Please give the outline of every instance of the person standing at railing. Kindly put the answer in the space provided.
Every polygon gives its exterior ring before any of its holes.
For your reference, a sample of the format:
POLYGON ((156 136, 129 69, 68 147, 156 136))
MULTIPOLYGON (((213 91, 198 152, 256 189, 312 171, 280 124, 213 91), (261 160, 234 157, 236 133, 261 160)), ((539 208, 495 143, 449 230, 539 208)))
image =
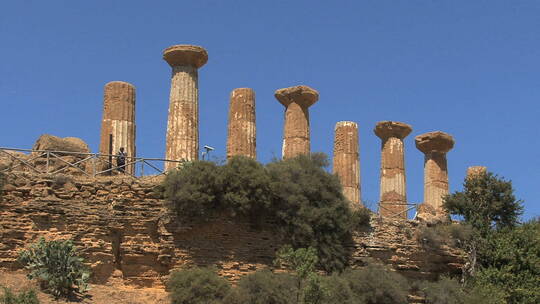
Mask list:
POLYGON ((125 152, 123 147, 120 147, 119 152, 118 152, 116 157, 117 159, 117 168, 121 173, 125 173, 125 168, 126 156, 127 156, 125 152))

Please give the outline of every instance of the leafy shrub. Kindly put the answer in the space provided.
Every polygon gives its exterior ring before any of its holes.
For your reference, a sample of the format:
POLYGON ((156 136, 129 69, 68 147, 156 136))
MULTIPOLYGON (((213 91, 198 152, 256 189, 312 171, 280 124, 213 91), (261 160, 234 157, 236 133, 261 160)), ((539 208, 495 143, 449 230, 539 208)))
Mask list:
POLYGON ((344 278, 338 274, 334 274, 323 278, 322 285, 324 292, 322 303, 329 304, 361 304, 365 303, 360 300, 352 290, 348 280, 344 278))
POLYGON ((272 162, 266 166, 271 180, 270 188, 272 197, 272 210, 278 222, 277 226, 281 233, 293 248, 303 248, 312 247, 316 249, 319 257, 319 266, 328 271, 341 270, 345 268, 350 253, 345 244, 351 241, 352 221, 353 217, 347 201, 342 194, 342 188, 337 176, 330 174, 323 169, 328 163, 327 159, 317 154, 311 158, 304 155, 282 161, 272 162))
POLYGON ((445 245, 456 247, 462 247, 465 243, 471 239, 473 232, 473 228, 469 225, 465 223, 462 224, 458 223, 444 223, 433 226, 420 226, 417 230, 416 237, 418 242, 425 246, 432 248, 438 248, 445 245))
POLYGON ((468 290, 460 285, 460 283, 455 280, 448 277, 441 277, 438 281, 432 282, 423 282, 420 289, 426 300, 426 304, 502 304, 507 303, 504 299, 504 293, 492 286, 474 286, 468 290))
POLYGON ((21 251, 18 258, 19 262, 31 272, 27 275, 29 279, 36 279, 42 288, 56 297, 66 297, 70 295, 75 291, 84 292, 88 289, 88 281, 90 274, 89 270, 84 266, 82 258, 78 256, 76 249, 71 240, 59 240, 47 241, 41 237, 38 242, 30 245, 28 249, 21 251))
POLYGON ((465 294, 458 282, 447 277, 441 277, 438 281, 434 282, 423 282, 421 289, 425 295, 426 301, 429 304, 463 304, 465 294))
POLYGON ((296 295, 298 291, 296 288, 296 280, 293 276, 286 274, 275 274, 268 270, 262 270, 246 276, 239 281, 237 287, 233 289, 231 293, 226 297, 223 303, 226 304, 242 304, 246 303, 255 304, 291 304, 296 303, 296 295))
POLYGON ((3 287, 3 294, 0 298, 0 304, 40 304, 35 291, 31 289, 22 291, 17 294, 14 293, 8 288, 3 287))
POLYGON ((540 303, 540 219, 534 219, 513 229, 507 229, 493 233, 487 242, 480 255, 481 264, 481 268, 474 279, 476 284, 480 286, 495 286, 506 294, 506 299, 510 304, 517 303, 540 303))
POLYGON ((295 158, 274 161, 264 166, 254 160, 243 157, 235 157, 229 160, 227 164, 220 166, 210 162, 189 162, 179 170, 172 171, 167 176, 162 187, 163 194, 179 217, 188 220, 195 218, 206 219, 210 216, 223 212, 234 217, 241 217, 249 219, 253 225, 258 226, 267 221, 274 222, 280 236, 295 248, 315 247, 319 258, 319 266, 328 271, 343 270, 350 254, 345 244, 351 241, 351 231, 369 224, 369 211, 365 209, 351 211, 347 202, 342 193, 341 185, 337 177, 325 171, 324 167, 328 165, 328 158, 323 154, 314 154, 310 156, 302 155, 295 158))
POLYGON ((225 279, 218 276, 212 268, 193 268, 193 269, 179 270, 173 272, 167 284, 172 304, 210 303, 221 303, 222 299, 230 292, 230 285, 225 279))
POLYGON ((168 173, 164 182, 164 197, 172 203, 172 207, 179 217, 188 219, 193 217, 204 219, 215 214, 219 209, 223 207, 221 203, 223 183, 223 179, 219 167, 213 162, 202 161, 186 162, 181 169, 176 170, 172 170, 168 173))
POLYGON ((407 303, 407 297, 409 288, 409 284, 404 277, 380 265, 371 264, 358 270, 346 270, 341 277, 347 281, 350 289, 355 295, 359 302, 363 304, 376 304, 380 303, 391 304, 403 304, 407 303))

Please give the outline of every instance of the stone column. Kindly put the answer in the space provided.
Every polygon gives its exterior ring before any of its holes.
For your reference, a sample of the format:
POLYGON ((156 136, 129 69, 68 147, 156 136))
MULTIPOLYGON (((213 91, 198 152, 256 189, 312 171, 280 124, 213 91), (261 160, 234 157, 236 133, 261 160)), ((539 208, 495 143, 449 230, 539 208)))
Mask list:
POLYGON ((282 150, 282 154, 283 158, 291 158, 301 154, 310 154, 310 140, 309 117, 309 107, 318 101, 319 95, 317 91, 307 86, 301 85, 277 90, 275 94, 276 99, 285 106, 285 117, 284 136, 282 150))
MULTIPOLYGON (((185 45, 175 45, 164 50, 163 54, 163 58, 172 68, 172 75, 168 119, 166 143, 166 159, 191 161, 198 160, 199 146, 199 136, 198 127, 199 123, 198 102, 198 68, 202 67, 208 61, 208 55, 206 50, 199 46, 185 45)), ((165 169, 167 170, 178 166, 174 163, 165 163, 165 169)))
MULTIPOLYGON (((99 153, 104 154, 109 154, 110 138, 112 134, 112 153, 117 154, 122 146, 127 156, 126 163, 132 162, 131 158, 136 156, 135 138, 136 136, 135 113, 135 87, 130 83, 119 81, 113 81, 106 84, 104 88, 103 116, 102 120, 99 153)), ((134 166, 126 166, 126 173, 134 174, 134 166)), ((113 160, 115 166, 116 164, 113 160)))
POLYGON ((239 88, 232 91, 230 96, 230 100, 228 124, 227 149, 227 160, 236 155, 240 155, 256 159, 256 127, 255 104, 255 92, 249 88, 239 88))
POLYGON ((374 132, 382 140, 381 149, 380 189, 379 214, 384 217, 389 217, 407 219, 406 175, 405 173, 404 150, 403 139, 411 133, 412 129, 410 125, 401 122, 389 121, 382 121, 377 123, 374 132))
POLYGON ((487 171, 487 167, 483 166, 472 166, 467 169, 467 179, 474 177, 481 174, 485 174, 487 171))
POLYGON ((452 136, 446 133, 440 131, 436 131, 419 135, 415 137, 416 147, 425 154, 424 167, 424 206, 421 210, 426 210, 437 215, 446 215, 442 207, 443 197, 449 193, 447 164, 446 153, 452 149, 454 145, 454 140, 452 136))
POLYGON ((333 171, 340 179, 343 189, 344 196, 352 203, 352 207, 356 208, 361 206, 360 186, 360 170, 359 153, 358 130, 358 125, 354 122, 346 121, 343 121, 336 123, 335 132, 333 158, 333 171))

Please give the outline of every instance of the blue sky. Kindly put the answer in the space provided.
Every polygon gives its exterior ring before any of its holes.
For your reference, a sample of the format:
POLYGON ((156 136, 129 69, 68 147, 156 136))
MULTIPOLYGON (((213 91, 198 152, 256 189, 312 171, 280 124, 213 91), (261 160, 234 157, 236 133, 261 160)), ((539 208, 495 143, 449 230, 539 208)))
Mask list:
POLYGON ((82 137, 95 152, 98 147, 104 83, 114 80, 128 81, 137 88, 137 150, 140 157, 163 157, 171 70, 161 55, 163 49, 173 44, 197 44, 208 49, 209 61, 199 72, 200 102, 200 144, 215 146, 215 156, 224 156, 229 95, 233 88, 252 87, 257 93, 257 149, 259 161, 265 162, 280 154, 283 128, 283 106, 272 96, 276 89, 301 84, 309 85, 320 92, 320 101, 310 108, 312 150, 331 154, 334 126, 337 121, 350 120, 359 123, 362 197, 374 208, 379 190, 380 140, 372 133, 377 120, 395 120, 412 124, 413 132, 405 139, 408 201, 421 202, 423 195, 423 154, 414 147, 414 136, 430 131, 439 130, 452 134, 457 143, 448 156, 451 191, 460 190, 466 168, 472 165, 485 165, 491 171, 512 180, 517 197, 525 201, 526 218, 540 215, 540 135, 537 122, 540 112, 540 1, 405 0, 401 1, 202 1, 43 1, 3 0, 0 4, 0 146, 30 148, 40 134, 82 137))

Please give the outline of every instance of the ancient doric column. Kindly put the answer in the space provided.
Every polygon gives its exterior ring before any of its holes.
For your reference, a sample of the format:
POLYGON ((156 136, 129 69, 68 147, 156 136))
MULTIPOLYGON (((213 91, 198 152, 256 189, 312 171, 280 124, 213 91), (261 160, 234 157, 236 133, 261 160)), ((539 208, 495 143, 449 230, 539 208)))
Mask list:
POLYGON ((282 154, 283 158, 291 158, 301 154, 310 154, 310 140, 309 117, 309 107, 315 103, 318 99, 319 95, 317 91, 307 86, 302 85, 276 90, 275 95, 276 99, 285 106, 285 117, 284 136, 282 150, 282 154))
POLYGON ((227 159, 237 155, 246 156, 255 159, 256 157, 256 129, 255 106, 255 92, 249 88, 239 88, 232 91, 230 98, 228 125, 227 148, 227 159))
MULTIPOLYGON (((106 84, 104 88, 104 103, 101 131, 99 153, 104 154, 117 154, 122 146, 127 156, 126 163, 129 163, 136 154, 135 139, 136 135, 135 116, 135 89, 133 85, 129 83, 120 81, 114 81, 106 84)), ((134 174, 134 166, 126 166, 126 173, 134 174)))
POLYGON ((381 149, 380 189, 379 214, 384 217, 400 218, 407 219, 406 175, 405 171, 403 139, 410 134, 412 130, 411 126, 404 123, 392 121, 382 121, 377 123, 374 132, 382 140, 381 149))
POLYGON ((419 135, 415 137, 416 147, 425 154, 424 167, 424 202, 425 206, 424 210, 429 210, 437 215, 445 215, 442 205, 443 201, 443 196, 447 195, 449 191, 446 153, 452 149, 454 145, 454 140, 452 136, 446 133, 440 131, 436 131, 419 135))
POLYGON ((481 174, 485 174, 487 171, 487 167, 483 166, 472 166, 467 169, 467 179, 468 179, 481 174))
MULTIPOLYGON (((199 46, 185 45, 175 45, 164 50, 163 54, 163 58, 172 68, 172 74, 168 120, 166 143, 166 159, 192 161, 198 159, 199 143, 199 136, 198 127, 199 123, 198 104, 198 68, 202 67, 208 60, 208 55, 206 50, 199 46)), ((166 163, 165 169, 175 168, 178 164, 170 163, 166 163)))
POLYGON ((333 171, 340 179, 345 197, 352 203, 352 207, 356 208, 361 206, 360 185, 360 170, 359 153, 358 130, 358 125, 354 122, 346 121, 343 121, 336 123, 335 132, 333 158, 333 171))

